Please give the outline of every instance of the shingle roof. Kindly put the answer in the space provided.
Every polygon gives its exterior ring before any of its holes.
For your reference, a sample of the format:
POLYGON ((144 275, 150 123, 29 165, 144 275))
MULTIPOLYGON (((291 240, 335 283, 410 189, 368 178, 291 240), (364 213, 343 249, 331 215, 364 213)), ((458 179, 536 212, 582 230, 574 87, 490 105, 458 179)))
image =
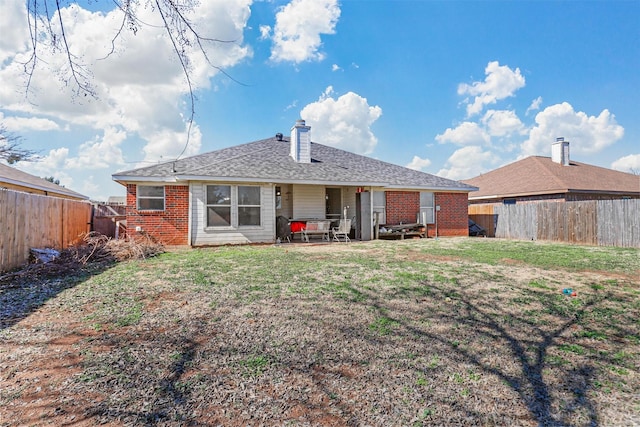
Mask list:
POLYGON ((470 195, 470 199, 478 199, 494 197, 507 197, 574 192, 619 193, 635 193, 640 195, 640 176, 582 163, 571 161, 569 167, 553 162, 550 157, 531 156, 462 182, 478 187, 478 191, 470 195))
POLYGON ((35 176, 6 165, 0 163, 0 186, 1 188, 3 183, 30 188, 35 190, 44 191, 53 195, 63 195, 69 197, 85 200, 90 199, 88 197, 69 189, 35 176))
POLYGON ((475 191, 473 186, 367 157, 317 143, 311 142, 312 163, 298 163, 290 157, 290 141, 286 136, 280 141, 274 137, 231 147, 175 161, 113 174, 113 179, 121 182, 142 181, 230 180, 283 183, 344 184, 358 186, 379 186, 395 188, 445 189, 452 191, 475 191))

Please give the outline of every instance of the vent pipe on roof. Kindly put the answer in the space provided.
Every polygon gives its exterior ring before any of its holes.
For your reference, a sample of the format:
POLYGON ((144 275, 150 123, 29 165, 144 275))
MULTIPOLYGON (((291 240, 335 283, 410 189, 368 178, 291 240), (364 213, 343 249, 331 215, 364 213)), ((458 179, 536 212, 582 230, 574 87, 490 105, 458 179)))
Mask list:
POLYGON ((296 162, 303 163, 311 163, 311 158, 310 147, 311 143, 310 130, 310 126, 306 126, 305 121, 299 118, 291 130, 291 148, 290 155, 296 162))
POLYGON ((563 137, 558 137, 555 142, 552 146, 552 161, 561 165, 566 166, 570 166, 569 145, 569 141, 565 141, 563 137))

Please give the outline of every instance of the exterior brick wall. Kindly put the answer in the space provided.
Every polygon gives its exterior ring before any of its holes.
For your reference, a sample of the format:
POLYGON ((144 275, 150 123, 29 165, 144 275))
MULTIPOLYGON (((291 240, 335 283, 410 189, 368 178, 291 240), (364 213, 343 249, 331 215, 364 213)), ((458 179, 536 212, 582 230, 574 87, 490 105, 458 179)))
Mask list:
MULTIPOLYGON (((435 205, 440 207, 440 211, 434 212, 437 216, 438 236, 468 236, 468 193, 435 193, 435 205)), ((436 233, 436 228, 434 224, 428 226, 428 237, 435 237, 436 233)))
MULTIPOLYGON (((468 193, 435 193, 435 205, 441 207, 440 211, 436 212, 438 223, 438 236, 468 236, 468 193)), ((420 193, 408 191, 386 191, 386 224, 412 223, 416 222, 420 208, 420 193)), ((429 237, 436 237, 436 228, 434 223, 427 226, 427 233, 429 237)))
POLYGON ((420 192, 400 191, 386 191, 386 224, 415 223, 419 212, 420 204, 420 192))
POLYGON ((165 185, 165 211, 138 211, 136 196, 137 186, 133 184, 127 184, 127 234, 132 237, 147 235, 157 241, 166 245, 189 245, 188 231, 189 197, 189 186, 165 185), (136 232, 136 227, 141 227, 142 232, 136 232))

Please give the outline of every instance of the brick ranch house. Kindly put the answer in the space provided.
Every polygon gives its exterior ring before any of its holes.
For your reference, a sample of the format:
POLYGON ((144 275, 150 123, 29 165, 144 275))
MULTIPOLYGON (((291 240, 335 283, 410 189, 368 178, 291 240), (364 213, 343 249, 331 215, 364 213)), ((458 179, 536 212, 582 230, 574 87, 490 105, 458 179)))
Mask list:
POLYGON ((514 204, 544 201, 566 201, 607 200, 640 198, 640 176, 570 160, 569 151, 569 142, 560 137, 552 146, 552 157, 531 156, 462 182, 478 187, 478 191, 469 195, 469 205, 486 204, 514 204))
POLYGON ((157 165, 116 173, 112 178, 126 187, 126 217, 128 234, 145 233, 165 244, 198 246, 228 244, 271 243, 276 242, 276 217, 281 216, 294 220, 354 218, 360 240, 372 239, 375 217, 382 224, 426 223, 427 235, 434 236, 437 230, 439 236, 468 236, 468 193, 477 189, 472 186, 312 142, 310 127, 298 119, 288 138, 279 133, 273 137, 157 165))
POLYGON ((494 212, 496 206, 550 202, 570 202, 599 200, 640 199, 640 176, 570 160, 569 149, 569 142, 560 137, 552 144, 551 157, 530 156, 463 182, 479 188, 477 191, 469 195, 469 217, 484 228, 489 236, 493 236, 496 230, 497 216, 494 212))

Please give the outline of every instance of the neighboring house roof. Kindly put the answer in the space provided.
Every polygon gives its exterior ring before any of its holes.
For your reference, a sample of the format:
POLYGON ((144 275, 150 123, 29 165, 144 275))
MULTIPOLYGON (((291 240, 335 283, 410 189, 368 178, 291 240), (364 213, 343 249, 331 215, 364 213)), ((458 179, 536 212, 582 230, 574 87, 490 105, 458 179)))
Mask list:
POLYGON ((32 190, 53 196, 62 196, 70 198, 86 200, 90 198, 74 191, 14 168, 0 163, 0 188, 4 186, 17 189, 28 192, 32 190))
POLYGON ((107 200, 107 204, 110 205, 126 205, 126 197, 124 196, 109 196, 107 200))
POLYGON ((477 190, 473 186, 342 150, 312 142, 311 147, 311 163, 298 163, 290 155, 290 139, 273 137, 253 142, 227 148, 175 161, 113 174, 113 179, 119 182, 176 182, 196 180, 218 180, 244 182, 290 183, 332 185, 375 186, 393 188, 457 191, 467 192, 477 190))
POLYGON ((462 180, 467 184, 479 187, 478 191, 470 195, 470 200, 549 194, 570 193, 640 194, 640 176, 573 161, 567 167, 555 162, 549 157, 531 156, 468 180, 462 180))

